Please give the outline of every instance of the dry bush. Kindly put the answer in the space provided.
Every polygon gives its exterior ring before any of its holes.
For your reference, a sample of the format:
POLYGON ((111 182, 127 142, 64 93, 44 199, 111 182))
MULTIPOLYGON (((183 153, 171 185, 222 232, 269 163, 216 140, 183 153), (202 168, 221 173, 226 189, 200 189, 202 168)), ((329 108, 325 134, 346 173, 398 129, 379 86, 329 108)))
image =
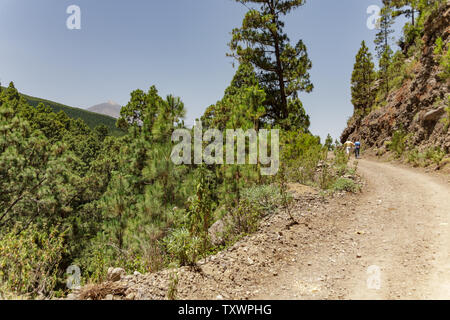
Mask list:
POLYGON ((113 282, 109 281, 99 284, 91 284, 86 286, 81 289, 78 299, 81 300, 86 300, 90 299, 95 300, 101 300, 106 298, 106 296, 110 294, 114 296, 124 296, 125 298, 125 293, 127 289, 126 285, 119 282, 113 282))

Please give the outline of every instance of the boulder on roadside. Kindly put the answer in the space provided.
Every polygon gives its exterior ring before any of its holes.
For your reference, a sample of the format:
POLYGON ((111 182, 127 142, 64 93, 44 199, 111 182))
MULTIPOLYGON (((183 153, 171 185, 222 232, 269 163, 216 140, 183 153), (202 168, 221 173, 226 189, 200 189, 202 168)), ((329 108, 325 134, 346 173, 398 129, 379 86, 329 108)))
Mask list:
POLYGON ((122 268, 113 268, 111 267, 108 269, 107 276, 108 281, 117 282, 115 281, 120 281, 126 274, 125 270, 122 268))
POLYGON ((219 245, 223 245, 225 241, 224 236, 224 234, 226 230, 226 225, 224 221, 224 219, 221 219, 217 221, 208 229, 208 233, 212 244, 217 246, 219 245))
POLYGON ((443 107, 439 107, 441 108, 431 110, 425 113, 424 114, 422 117, 422 121, 425 122, 437 122, 445 112, 445 108, 443 107))

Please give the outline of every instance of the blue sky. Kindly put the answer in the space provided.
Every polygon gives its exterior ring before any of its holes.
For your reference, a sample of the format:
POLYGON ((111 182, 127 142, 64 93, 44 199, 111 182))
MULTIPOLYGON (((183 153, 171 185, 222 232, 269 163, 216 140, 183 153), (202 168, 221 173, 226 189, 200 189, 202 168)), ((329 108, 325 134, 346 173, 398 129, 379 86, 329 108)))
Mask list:
MULTIPOLYGON (((86 108, 112 99, 122 105, 127 103, 131 91, 138 88, 145 89, 155 84, 162 95, 172 93, 182 98, 188 111, 186 122, 190 123, 202 114, 206 107, 220 100, 234 73, 231 59, 225 56, 232 29, 240 25, 246 8, 232 0, 94 0, 0 0, 0 80, 4 86, 11 80, 21 92, 77 107, 86 108), (67 7, 73 4, 80 6, 82 14, 82 30, 70 30, 66 29, 67 7)), ((367 29, 366 22, 370 15, 365 12, 369 5, 381 5, 381 0, 309 0, 306 5, 291 13, 286 19, 286 30, 292 42, 297 42, 301 38, 306 43, 313 66, 311 74, 315 89, 312 94, 300 94, 306 110, 311 117, 311 131, 323 138, 330 132, 334 138, 338 138, 353 110, 350 101, 350 79, 355 55, 363 39, 373 51, 373 39, 376 31, 367 29)))

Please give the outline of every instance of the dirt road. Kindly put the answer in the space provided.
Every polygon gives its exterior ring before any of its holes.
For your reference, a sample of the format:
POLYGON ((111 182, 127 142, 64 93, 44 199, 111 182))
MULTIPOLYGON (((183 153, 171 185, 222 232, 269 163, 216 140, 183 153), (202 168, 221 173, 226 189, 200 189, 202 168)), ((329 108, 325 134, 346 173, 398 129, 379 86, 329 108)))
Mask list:
MULTIPOLYGON (((231 247, 199 262, 196 269, 186 267, 149 274, 127 276, 119 282, 104 284, 101 289, 103 299, 109 291, 114 299, 166 299, 170 288, 176 288, 176 299, 450 299, 450 182, 410 169, 400 168, 391 164, 360 160, 359 171, 367 182, 361 194, 338 194, 331 198, 323 198, 310 188, 299 185, 293 187, 295 201, 291 212, 298 224, 293 225, 287 212, 280 212, 264 218, 257 233, 240 240, 231 247), (174 286, 174 271, 178 281, 174 286)), ((88 294, 83 298, 94 297, 88 294)))
MULTIPOLYGON (((333 232, 326 237, 319 238, 320 243, 311 243, 311 250, 306 251, 301 246, 297 257, 298 261, 308 261, 307 266, 303 263, 292 266, 280 275, 278 280, 267 286, 263 293, 255 297, 265 299, 446 299, 450 299, 450 187, 448 183, 410 169, 399 168, 387 163, 380 163, 362 159, 359 163, 359 171, 368 183, 363 194, 347 205, 346 213, 339 214, 339 218, 331 223, 333 232)), ((316 220, 317 227, 325 231, 331 227, 316 220)))

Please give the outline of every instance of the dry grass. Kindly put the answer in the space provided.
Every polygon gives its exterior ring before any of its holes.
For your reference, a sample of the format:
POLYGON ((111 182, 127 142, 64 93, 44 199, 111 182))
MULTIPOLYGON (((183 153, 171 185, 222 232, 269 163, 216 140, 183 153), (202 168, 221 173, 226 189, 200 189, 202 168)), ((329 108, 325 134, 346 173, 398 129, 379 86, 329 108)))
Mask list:
POLYGON ((106 296, 110 294, 114 296, 126 296, 125 292, 127 289, 126 285, 119 282, 112 282, 108 281, 110 282, 106 282, 99 284, 94 284, 88 285, 81 289, 79 296, 79 300, 86 300, 90 299, 95 300, 101 300, 106 298, 106 296))
POLYGON ((297 183, 289 183, 287 184, 288 188, 288 191, 298 195, 313 194, 318 194, 319 192, 315 189, 309 186, 304 185, 297 183))

